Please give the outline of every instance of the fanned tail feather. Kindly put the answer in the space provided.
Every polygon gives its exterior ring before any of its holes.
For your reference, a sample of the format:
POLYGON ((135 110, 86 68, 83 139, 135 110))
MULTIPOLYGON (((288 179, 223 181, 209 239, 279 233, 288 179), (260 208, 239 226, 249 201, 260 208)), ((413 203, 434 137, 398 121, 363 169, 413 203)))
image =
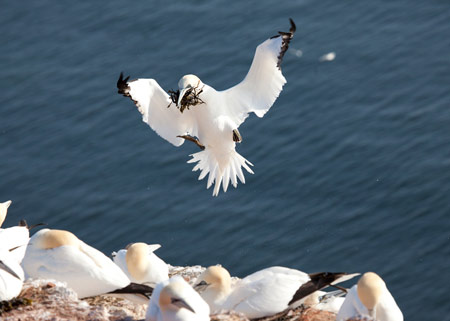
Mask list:
POLYGON ((253 166, 253 164, 247 160, 234 150, 233 149, 227 157, 222 157, 218 158, 210 148, 206 148, 205 150, 189 155, 193 157, 187 163, 198 163, 194 166, 193 171, 201 171, 198 179, 201 180, 209 173, 207 185, 208 190, 214 182, 215 184, 213 194, 213 196, 217 196, 222 184, 223 191, 226 192, 231 181, 232 185, 236 188, 238 182, 237 177, 244 185, 245 179, 242 169, 242 166, 248 173, 255 174, 248 165, 253 166))

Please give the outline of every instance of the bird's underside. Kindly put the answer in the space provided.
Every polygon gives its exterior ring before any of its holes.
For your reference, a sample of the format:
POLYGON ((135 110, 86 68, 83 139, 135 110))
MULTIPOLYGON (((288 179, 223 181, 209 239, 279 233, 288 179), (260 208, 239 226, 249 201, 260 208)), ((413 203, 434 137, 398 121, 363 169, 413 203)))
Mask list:
POLYGON ((289 32, 281 32, 277 35, 268 39, 257 47, 250 69, 244 80, 235 86, 223 91, 216 91, 211 87, 202 83, 198 76, 190 75, 183 76, 178 84, 179 90, 164 91, 154 79, 137 79, 130 81, 121 74, 117 83, 118 93, 131 98, 142 115, 144 121, 163 138, 176 146, 180 146, 185 140, 195 143, 201 151, 191 155, 192 159, 187 162, 197 163, 193 170, 201 170, 199 180, 209 174, 207 188, 215 183, 213 195, 218 195, 220 184, 225 192, 230 182, 237 188, 237 177, 242 183, 246 183, 241 167, 253 173, 248 165, 253 165, 235 151, 235 143, 243 142, 238 128, 252 111, 260 118, 269 110, 281 91, 286 81, 281 72, 281 62, 296 29, 294 22, 290 19, 291 27, 289 32))

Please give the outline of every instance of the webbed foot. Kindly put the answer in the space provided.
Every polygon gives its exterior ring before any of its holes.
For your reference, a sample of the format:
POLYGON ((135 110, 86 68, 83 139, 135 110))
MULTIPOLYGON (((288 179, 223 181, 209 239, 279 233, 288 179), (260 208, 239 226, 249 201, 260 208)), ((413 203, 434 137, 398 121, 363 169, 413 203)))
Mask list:
POLYGON ((196 144, 201 150, 204 150, 205 148, 205 146, 201 144, 199 140, 196 138, 189 135, 180 135, 176 136, 192 142, 196 144))

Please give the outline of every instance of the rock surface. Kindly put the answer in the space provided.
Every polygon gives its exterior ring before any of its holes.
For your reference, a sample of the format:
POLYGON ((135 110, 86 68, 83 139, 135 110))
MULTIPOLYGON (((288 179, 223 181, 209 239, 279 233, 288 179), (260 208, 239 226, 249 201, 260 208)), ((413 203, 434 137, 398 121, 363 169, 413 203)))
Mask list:
MULTIPOLYGON (((61 282, 50 280, 26 280, 19 298, 26 298, 32 300, 30 305, 23 304, 8 311, 1 312, 1 320, 8 321, 42 321, 46 320, 59 321, 67 320, 76 321, 80 320, 111 321, 127 320, 125 321, 141 320, 145 319, 146 304, 139 304, 120 298, 105 295, 79 300, 76 293, 61 282)), ((283 312, 273 316, 260 319, 258 321, 334 321, 337 316, 333 313, 300 307, 296 309, 283 312)), ((191 267, 170 267, 170 275, 182 275, 192 285, 204 268, 199 266, 191 267)), ((248 321, 244 315, 228 311, 211 316, 212 321, 248 321)))

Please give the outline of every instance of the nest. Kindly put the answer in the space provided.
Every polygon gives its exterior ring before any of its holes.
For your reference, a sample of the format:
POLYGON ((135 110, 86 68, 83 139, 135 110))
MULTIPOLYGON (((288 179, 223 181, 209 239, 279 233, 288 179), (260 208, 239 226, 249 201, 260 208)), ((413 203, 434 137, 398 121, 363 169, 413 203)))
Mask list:
POLYGON ((168 107, 170 107, 173 102, 182 114, 185 109, 188 109, 188 111, 191 106, 197 106, 195 105, 203 104, 204 102, 199 96, 203 91, 203 87, 201 88, 195 87, 187 90, 184 95, 180 102, 180 106, 177 105, 180 93, 180 91, 169 90, 168 92, 172 101, 169 105, 168 107))

